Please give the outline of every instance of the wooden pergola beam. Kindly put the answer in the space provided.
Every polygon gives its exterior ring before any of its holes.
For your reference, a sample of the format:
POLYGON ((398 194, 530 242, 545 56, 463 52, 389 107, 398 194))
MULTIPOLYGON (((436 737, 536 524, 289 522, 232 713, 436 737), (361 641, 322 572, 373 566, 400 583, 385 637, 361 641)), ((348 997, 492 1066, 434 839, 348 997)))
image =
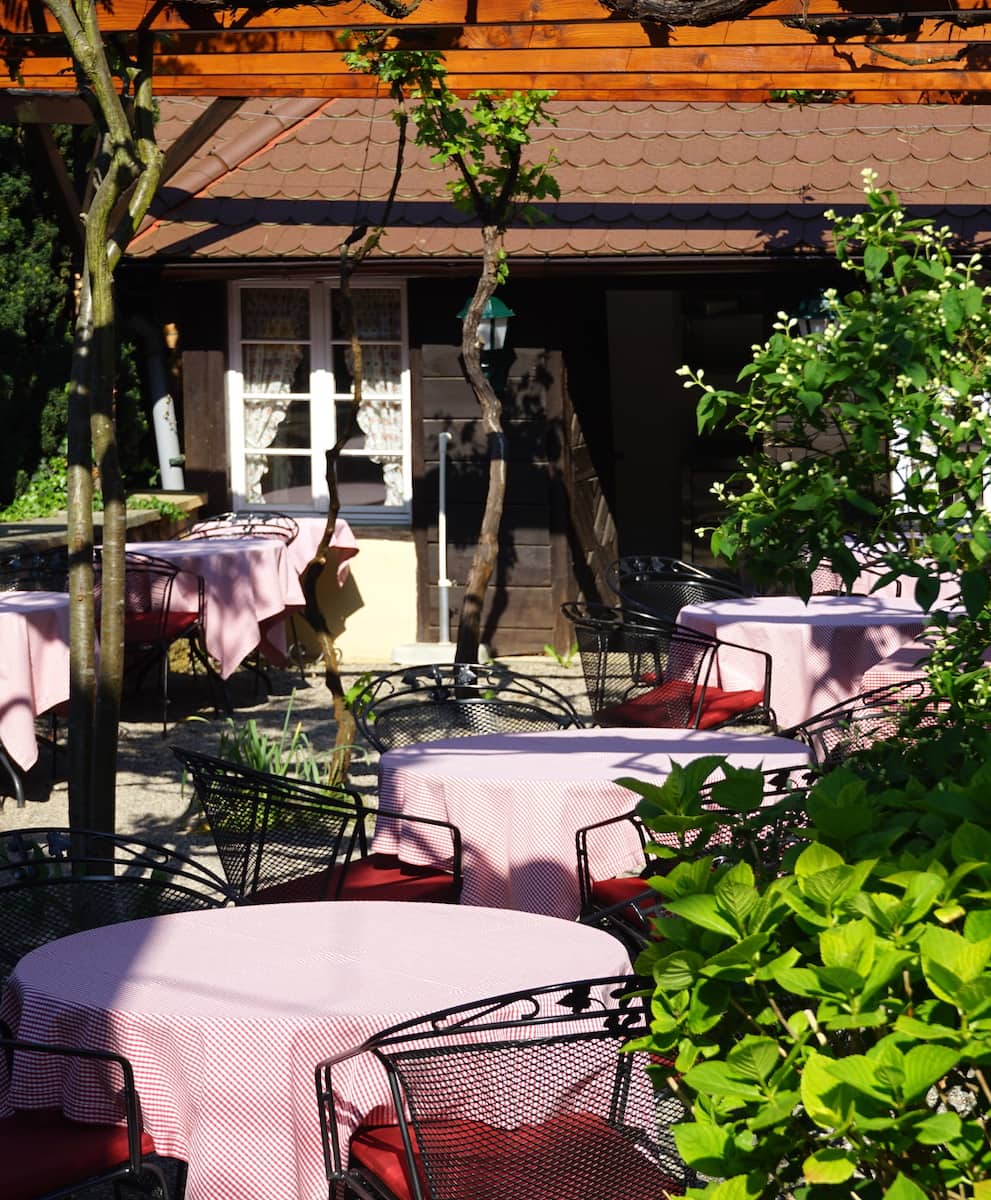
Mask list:
MULTIPOLYGON (((343 58, 363 27, 388 28, 387 46, 443 51, 451 89, 463 93, 481 88, 554 90, 561 99, 628 100, 766 99, 775 91, 840 93, 853 100, 885 96, 892 102, 914 102, 934 96, 974 98, 987 91, 991 71, 991 12, 975 0, 950 10, 935 10, 927 2, 895 12, 870 0, 850 0, 842 9, 832 0, 772 0, 747 16, 703 27, 670 27, 618 17, 597 0, 564 0, 544 9, 534 0, 474 0, 471 20, 466 20, 463 0, 425 0, 408 18, 390 22, 368 4, 271 9, 249 14, 186 3, 162 11, 151 24, 157 31, 156 90, 160 95, 370 97, 380 92, 375 80, 349 72, 343 58)), ((21 91, 69 92, 75 84, 67 48, 60 34, 31 28, 18 4, 0 32, 0 46, 21 91)), ((120 0, 100 16, 103 29, 123 39, 145 14, 144 0, 120 0)))

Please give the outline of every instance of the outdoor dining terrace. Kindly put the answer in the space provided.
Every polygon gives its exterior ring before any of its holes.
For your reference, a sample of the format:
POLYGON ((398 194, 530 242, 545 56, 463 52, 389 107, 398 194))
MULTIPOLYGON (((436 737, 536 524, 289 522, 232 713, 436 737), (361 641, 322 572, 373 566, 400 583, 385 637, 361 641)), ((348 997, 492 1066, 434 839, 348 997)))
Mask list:
MULTIPOLYGON (((614 606, 573 606, 575 653, 471 666, 362 666, 343 675, 359 730, 343 787, 315 779, 335 740, 331 703, 321 676, 277 663, 278 637, 263 623, 289 606, 271 602, 225 660, 235 621, 204 642, 212 670, 224 686, 224 708, 190 669, 171 673, 163 739, 161 696, 148 686, 128 698, 121 730, 117 837, 98 839, 83 861, 72 841, 58 749, 43 746, 27 772, 23 802, 8 798, 2 813, 0 875, 3 990, 0 1019, 25 1044, 82 1046, 123 1056, 126 1065, 17 1051, 8 1084, 13 1111, 58 1110, 74 1129, 119 1130, 121 1090, 113 1071, 131 1072, 145 1138, 102 1166, 148 1178, 191 1200, 311 1200, 344 1183, 354 1196, 418 1196, 415 1171, 427 1171, 424 1195, 460 1197, 465 1168, 487 1198, 528 1194, 535 1171, 555 1196, 632 1194, 656 1200, 693 1182, 668 1130, 682 1110, 675 1095, 662 1100, 660 1125, 647 1073, 617 1046, 650 1026, 637 990, 637 955, 651 946, 658 899, 647 899, 658 845, 676 861, 744 856, 762 871, 799 841, 805 819, 789 789, 867 741, 888 735, 912 678, 860 700, 862 678, 922 633, 926 614, 902 596, 751 597, 724 579, 666 559, 626 561, 614 606), (675 825, 648 832, 636 801, 703 759, 711 776, 691 838, 675 825), (722 771, 758 778, 763 794, 745 814, 720 805, 722 771), (279 765, 252 759, 238 733, 251 721, 253 742, 296 747, 279 765), (266 639, 276 664, 237 670, 266 639), (678 598, 674 623, 657 608, 660 593, 678 598), (407 1074, 405 1054, 427 1045, 422 1066, 407 1074), (611 1106, 620 1071, 626 1102, 619 1115, 611 1106)), ((225 539, 172 543, 187 572, 225 539)), ((61 1194, 26 1170, 16 1196, 61 1194)), ((233 605, 218 586, 187 592, 214 605, 233 605)), ((27 603, 55 592, 12 589, 0 601, 27 603)), ((250 575, 252 560, 240 546, 240 574, 250 575)), ((169 543, 150 545, 168 563, 169 543)), ((49 732, 38 700, 37 730, 49 732)))

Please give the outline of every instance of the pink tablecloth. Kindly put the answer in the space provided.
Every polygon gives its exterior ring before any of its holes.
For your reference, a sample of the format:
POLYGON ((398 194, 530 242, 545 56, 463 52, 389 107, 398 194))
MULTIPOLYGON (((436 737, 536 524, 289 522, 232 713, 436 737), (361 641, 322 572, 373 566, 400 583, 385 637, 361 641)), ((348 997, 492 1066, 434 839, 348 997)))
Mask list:
MULTIPOLYGON (((533 985, 627 972, 630 964, 620 943, 600 930, 525 914, 429 904, 342 902, 232 908, 140 920, 77 934, 32 951, 19 962, 5 995, 1 1014, 21 1038, 107 1048, 127 1055, 133 1065, 145 1125, 159 1152, 189 1161, 187 1200, 325 1200, 327 1195, 312 1069, 322 1058, 352 1047, 383 1027, 462 1001, 533 985)), ((113 1114, 98 1075, 68 1072, 55 1059, 12 1081, 15 1106, 58 1106, 75 1119, 101 1120, 113 1114)), ((345 1139, 362 1116, 389 1103, 385 1081, 365 1056, 335 1072, 345 1139)), ((452 1116, 457 1116, 458 1095, 452 1095, 452 1116)))
MULTIPOLYGON (((930 655, 931 649, 922 639, 916 639, 905 643, 887 657, 865 672, 862 681, 862 689, 864 690, 922 679, 925 675, 922 663, 930 655)), ((991 664, 991 648, 984 653, 984 662, 991 664)))
POLYGON ((34 717, 69 699, 69 603, 67 593, 38 592, 0 592, 0 741, 16 764, 27 771, 37 760, 38 754, 34 717))
POLYGON ((196 611, 196 575, 202 577, 205 585, 205 633, 207 650, 218 663, 221 676, 227 679, 240 664, 263 640, 266 623, 282 615, 288 605, 302 604, 303 599, 297 574, 291 570, 285 544, 279 539, 235 537, 135 543, 126 549, 168 561, 186 573, 178 577, 171 605, 175 611, 196 611))
MULTIPOLYGON (((327 519, 320 515, 308 516, 294 516, 300 531, 288 548, 290 567, 298 575, 303 571, 311 559, 322 538, 327 519)), ((349 573, 349 562, 360 550, 352 530, 346 521, 338 517, 330 544, 332 555, 331 561, 336 561, 336 571, 338 583, 343 584, 349 573)))
MULTIPOLYGON (((795 597, 751 597, 686 606, 679 614, 679 623, 720 639, 767 651, 772 657, 771 702, 780 726, 787 728, 860 691, 863 673, 905 642, 919 635, 926 625, 926 616, 912 599, 868 596, 822 597, 813 597, 807 605, 795 597)), ((719 655, 720 685, 729 689, 761 687, 750 655, 724 650, 719 655)))
MULTIPOLYGON (((380 762, 381 807, 454 822, 462 832, 465 879, 461 904, 509 908, 570 918, 578 915, 579 903, 575 834, 580 827, 633 810, 639 797, 613 781, 625 775, 661 784, 670 772, 672 760, 683 764, 706 754, 726 755, 734 765, 775 769, 807 763, 808 747, 787 739, 712 731, 621 729, 579 729, 543 733, 481 736, 429 743, 386 752, 380 762)), ((374 848, 396 853, 408 862, 436 862, 451 850, 438 839, 435 843, 420 829, 397 834, 394 823, 380 822, 374 848)), ((619 833, 613 837, 596 839, 593 873, 598 878, 640 868, 644 863, 638 841, 619 833)))

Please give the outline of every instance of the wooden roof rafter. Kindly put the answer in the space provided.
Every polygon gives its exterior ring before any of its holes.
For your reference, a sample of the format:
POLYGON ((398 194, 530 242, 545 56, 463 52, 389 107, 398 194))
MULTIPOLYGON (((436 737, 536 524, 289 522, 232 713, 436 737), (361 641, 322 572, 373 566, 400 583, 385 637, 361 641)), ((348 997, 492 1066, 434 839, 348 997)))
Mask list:
MULTIPOLYGON (((409 16, 389 23, 372 3, 256 9, 185 3, 161 11, 151 23, 156 33, 156 91, 162 95, 350 97, 376 95, 377 81, 348 71, 344 58, 360 30, 387 27, 389 46, 443 51, 453 90, 546 88, 569 100, 760 100, 779 90, 834 94, 861 101, 915 102, 931 97, 976 99, 991 91, 991 11, 986 0, 967 0, 938 7, 928 0, 893 11, 881 0, 770 0, 731 20, 676 26, 627 18, 607 9, 605 0, 565 0, 546 6, 535 0, 445 0, 423 0, 409 16)), ((13 3, 0 24, 0 49, 12 72, 11 85, 23 93, 69 93, 75 85, 66 46, 49 13, 29 19, 27 7, 13 3)), ((100 18, 105 32, 126 39, 148 15, 144 0, 116 0, 100 18)))

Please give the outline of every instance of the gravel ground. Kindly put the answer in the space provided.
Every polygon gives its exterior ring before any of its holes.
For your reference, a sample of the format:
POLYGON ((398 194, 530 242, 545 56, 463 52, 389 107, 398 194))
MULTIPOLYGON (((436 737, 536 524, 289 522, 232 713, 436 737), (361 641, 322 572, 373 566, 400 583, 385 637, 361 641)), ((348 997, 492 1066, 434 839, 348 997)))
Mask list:
MULTIPOLYGON (((140 696, 125 695, 120 732, 116 805, 118 834, 131 834, 192 854, 218 868, 210 835, 202 831, 190 786, 183 781, 181 767, 170 748, 174 745, 216 755, 223 730, 254 720, 260 730, 279 735, 291 699, 293 725, 298 724, 317 751, 332 749, 336 730, 330 696, 321 674, 309 669, 304 684, 297 671, 269 670, 270 688, 259 688, 255 674, 241 669, 227 682, 235 710, 232 718, 215 714, 203 677, 174 672, 170 678, 169 729, 163 738, 159 704, 153 687, 140 696)), ((9 797, 0 810, 0 829, 68 825, 68 809, 64 754, 58 754, 53 783, 51 755, 44 749, 28 780, 28 803, 20 810, 9 797)), ((540 678, 568 695, 581 713, 589 713, 578 661, 566 667, 548 656, 504 659, 509 668, 540 678)), ((377 784, 377 754, 362 740, 353 754, 349 783, 372 794, 377 784)), ((362 664, 341 671, 343 684, 348 687, 363 673, 396 669, 387 665, 362 664)))

